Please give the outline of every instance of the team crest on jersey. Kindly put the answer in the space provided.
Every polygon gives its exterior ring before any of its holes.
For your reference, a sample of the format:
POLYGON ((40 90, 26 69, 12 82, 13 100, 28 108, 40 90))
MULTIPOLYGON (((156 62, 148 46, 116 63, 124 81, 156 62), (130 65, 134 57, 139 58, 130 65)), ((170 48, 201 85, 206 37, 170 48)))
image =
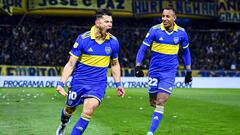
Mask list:
POLYGON ((174 43, 178 43, 179 41, 179 37, 174 37, 173 41, 174 39, 174 43))
POLYGON ((105 51, 108 55, 111 51, 111 47, 107 46, 105 47, 105 51))

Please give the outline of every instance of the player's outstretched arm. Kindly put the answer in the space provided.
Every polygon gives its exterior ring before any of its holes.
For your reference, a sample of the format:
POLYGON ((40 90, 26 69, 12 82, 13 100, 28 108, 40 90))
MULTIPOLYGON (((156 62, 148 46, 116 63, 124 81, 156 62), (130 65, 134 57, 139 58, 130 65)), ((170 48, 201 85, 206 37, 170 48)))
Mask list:
POLYGON ((120 70, 120 65, 118 60, 116 59, 117 60, 112 60, 111 69, 112 67, 112 73, 116 87, 118 97, 119 96, 124 97, 125 93, 125 91, 123 87, 121 85, 120 70))
POLYGON ((67 96, 67 94, 64 89, 65 85, 66 82, 72 73, 74 68, 77 61, 77 58, 76 58, 72 56, 71 55, 67 64, 66 64, 63 70, 61 78, 59 83, 58 84, 57 89, 56 87, 56 91, 60 94, 64 96, 67 96))

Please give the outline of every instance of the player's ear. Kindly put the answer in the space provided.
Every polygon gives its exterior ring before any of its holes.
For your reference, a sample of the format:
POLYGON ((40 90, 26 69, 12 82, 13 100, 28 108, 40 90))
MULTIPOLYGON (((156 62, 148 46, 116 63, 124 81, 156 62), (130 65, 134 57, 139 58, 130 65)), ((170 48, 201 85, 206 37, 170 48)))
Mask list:
POLYGON ((177 18, 175 14, 174 19, 175 22, 177 18))
POLYGON ((99 26, 100 22, 99 19, 96 19, 95 21, 95 25, 98 26, 99 26))
POLYGON ((174 21, 176 21, 177 17, 175 13, 173 13, 173 17, 174 21))
POLYGON ((173 12, 172 11, 173 20, 176 21, 177 17, 175 13, 173 12))

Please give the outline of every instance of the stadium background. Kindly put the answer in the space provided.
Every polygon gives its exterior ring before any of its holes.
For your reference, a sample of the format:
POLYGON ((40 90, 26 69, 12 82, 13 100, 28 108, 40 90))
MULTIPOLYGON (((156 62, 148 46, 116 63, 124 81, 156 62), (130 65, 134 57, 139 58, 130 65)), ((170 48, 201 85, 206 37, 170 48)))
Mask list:
MULTIPOLYGON (((0 123, 0 134, 53 134, 58 121, 56 114, 64 100, 54 92, 54 88, 63 68, 69 57, 68 53, 79 33, 89 30, 94 23, 94 19, 95 10, 99 8, 110 8, 113 13, 113 28, 111 33, 117 37, 121 45, 121 49, 119 58, 122 69, 122 74, 128 81, 130 89, 129 94, 126 99, 121 101, 129 105, 123 106, 114 98, 106 98, 117 104, 123 111, 137 105, 131 102, 131 98, 140 98, 141 102, 145 100, 142 106, 137 108, 146 108, 141 114, 150 116, 151 108, 147 107, 147 96, 146 89, 140 89, 147 87, 146 78, 142 80, 134 78, 134 71, 135 57, 138 49, 146 33, 150 27, 161 22, 161 12, 164 7, 171 6, 175 8, 177 13, 178 18, 176 22, 186 30, 189 35, 194 81, 193 83, 198 84, 196 88, 226 88, 224 89, 192 89, 177 89, 170 102, 170 106, 178 108, 181 102, 188 104, 190 95, 191 100, 204 101, 193 103, 192 110, 183 111, 178 114, 189 118, 188 121, 200 119, 199 123, 190 123, 198 126, 190 126, 189 122, 179 128, 179 125, 182 121, 174 121, 178 124, 174 125, 167 125, 168 121, 173 121, 176 114, 169 114, 166 118, 165 126, 171 126, 158 132, 163 134, 190 135, 195 135, 198 131, 207 134, 220 135, 235 135, 239 134, 240 127, 236 124, 240 117, 239 103, 240 95, 239 89, 240 75, 240 2, 236 0, 231 1, 225 0, 209 0, 193 1, 189 0, 179 1, 173 0, 169 1, 163 0, 51 0, 0 0, 0 88, 0 106, 4 111, 0 115, 1 122, 0 123), (52 120, 50 128, 37 124, 41 129, 35 131, 32 126, 28 128, 24 126, 18 125, 24 119, 31 121, 25 113, 33 110, 23 107, 26 105, 36 109, 32 114, 38 114, 39 111, 43 113, 35 116, 33 119, 41 118, 45 120, 41 123, 46 123, 52 120), (208 114, 213 117, 205 121, 204 117, 209 117, 196 114, 196 111, 203 111, 199 107, 207 110, 202 112, 210 111, 220 115, 208 114), (55 117, 50 120, 42 118, 44 111, 49 113, 55 117), (14 117, 10 121, 8 118, 8 113, 14 115, 19 114, 22 118, 14 117), (29 104, 29 102, 41 103, 42 111, 38 110, 35 104, 29 104), (214 124, 215 120, 223 117, 227 117, 219 122, 214 124), (204 122, 210 122, 210 128, 205 127, 204 122), (50 88, 23 88, 21 87, 52 87, 50 88), (55 107, 54 111, 49 111, 48 102, 53 109, 55 107), (16 129, 10 130, 13 122, 16 129), (188 112, 194 113, 188 117, 188 112), (187 98, 183 101, 178 98, 187 98), (205 108, 206 102, 209 109, 205 108), (225 89, 227 88, 239 88, 237 89, 225 89), (181 130, 186 129, 188 133, 181 130), (15 87, 13 88, 3 88, 5 87, 15 87), (19 105, 23 109, 18 109, 19 105), (215 107, 220 105, 224 107, 215 107), (218 113, 221 109, 222 113, 218 113)), ((145 125, 133 124, 127 126, 137 129, 135 130, 120 128, 113 132, 104 132, 98 131, 104 134, 125 134, 130 133, 135 135, 142 134, 148 128, 147 121, 145 125)), ((192 86, 184 86, 181 80, 185 75, 183 63, 179 58, 180 65, 177 77, 176 88, 188 88, 192 86)), ((146 75, 149 64, 150 52, 148 52, 143 65, 146 75)), ((149 121, 147 117, 143 118, 139 116, 140 120, 134 119, 137 123, 142 123, 142 119, 149 121)), ((110 89, 107 97, 114 97, 114 92, 110 89)), ((93 130, 97 129, 93 127, 90 127, 89 134, 94 134, 93 130)), ((111 75, 109 70, 110 83, 109 81, 109 89, 112 85, 111 75)), ((106 100, 103 105, 114 108, 117 107, 108 105, 106 100)), ((133 112, 129 112, 127 116, 131 117, 133 112)), ((107 107, 103 108, 104 111, 109 111, 107 107)), ((102 115, 100 110, 96 115, 102 115)), ((95 122, 98 128, 101 124, 95 122)), ((127 125, 125 121, 123 124, 127 125)))

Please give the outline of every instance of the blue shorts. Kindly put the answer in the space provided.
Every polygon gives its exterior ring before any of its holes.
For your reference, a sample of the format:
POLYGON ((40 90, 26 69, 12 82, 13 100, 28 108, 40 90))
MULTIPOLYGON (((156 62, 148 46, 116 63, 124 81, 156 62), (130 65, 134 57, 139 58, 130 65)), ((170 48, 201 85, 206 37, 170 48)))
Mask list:
POLYGON ((106 88, 107 84, 105 83, 101 83, 99 84, 82 85, 78 86, 70 87, 68 93, 68 95, 66 103, 67 106, 74 107, 79 105, 83 103, 85 98, 91 97, 96 98, 99 102, 100 104, 103 99, 106 91, 106 88))
POLYGON ((150 93, 148 94, 156 94, 160 92, 162 92, 166 93, 170 95, 172 92, 175 80, 175 76, 173 77, 149 77, 148 86, 149 84, 150 88, 148 92, 150 93))

